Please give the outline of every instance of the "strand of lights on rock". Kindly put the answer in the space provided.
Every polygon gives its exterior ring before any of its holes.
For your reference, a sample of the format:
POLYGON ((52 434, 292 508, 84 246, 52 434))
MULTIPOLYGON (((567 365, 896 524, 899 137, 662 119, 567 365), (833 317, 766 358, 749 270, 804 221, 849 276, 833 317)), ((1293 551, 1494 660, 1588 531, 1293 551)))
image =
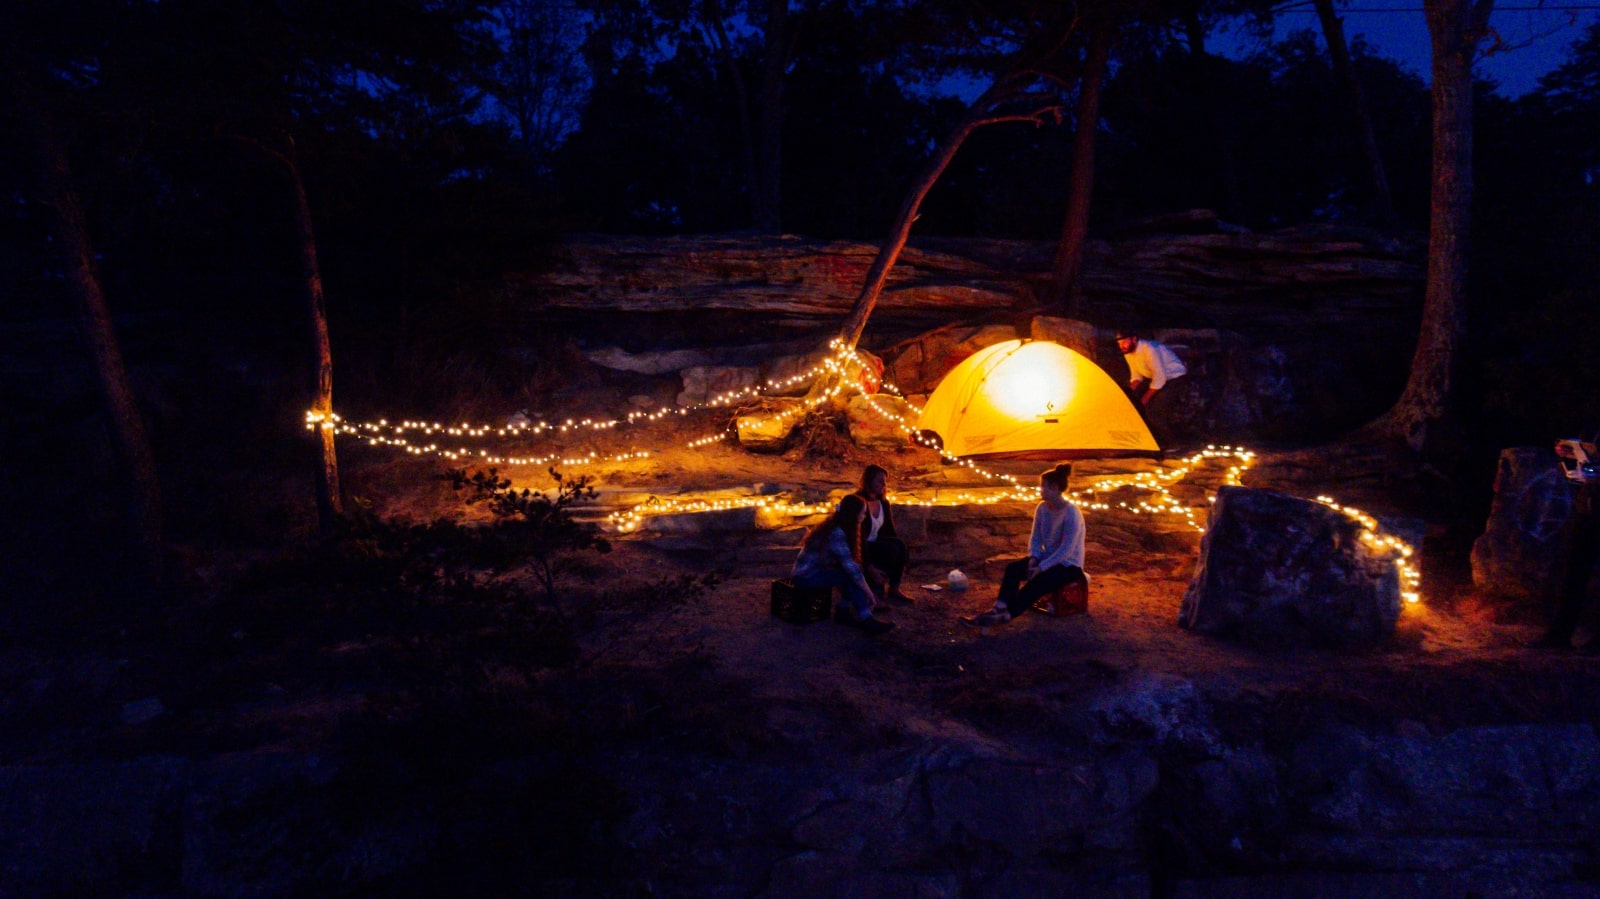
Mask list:
MULTIPOLYGON (((697 411, 726 407, 761 396, 763 392, 788 390, 815 380, 821 373, 845 374, 847 360, 860 359, 835 339, 831 345, 834 354, 794 376, 715 395, 703 403, 660 409, 654 412, 632 412, 622 419, 567 419, 559 424, 522 418, 520 413, 504 426, 465 423, 453 424, 407 420, 392 424, 385 418, 374 422, 348 422, 336 414, 306 413, 306 429, 330 428, 340 435, 353 436, 371 445, 390 446, 416 456, 432 455, 452 461, 475 461, 488 464, 517 466, 558 464, 569 468, 647 458, 653 451, 636 449, 604 456, 595 452, 574 456, 555 454, 532 456, 498 455, 484 449, 442 446, 436 442, 420 443, 406 436, 431 437, 437 435, 466 439, 537 437, 547 434, 561 435, 576 431, 602 432, 622 425, 651 424, 673 415, 684 416, 697 411)), ((836 384, 828 391, 774 417, 785 418, 800 416, 843 392, 843 384, 836 384)), ((688 448, 700 448, 729 438, 727 431, 689 441, 688 448)))
MULTIPOLYGON (((457 462, 468 461, 514 466, 558 464, 569 468, 647 458, 652 450, 637 450, 605 455, 595 453, 573 456, 554 454, 534 456, 496 455, 487 450, 414 442, 407 434, 428 438, 437 435, 466 439, 536 437, 548 434, 561 435, 576 431, 602 432, 622 425, 649 424, 673 415, 684 416, 696 411, 726 407, 761 396, 764 391, 786 391, 810 382, 824 374, 835 375, 831 387, 821 395, 807 398, 801 405, 776 414, 769 421, 797 418, 844 392, 852 364, 859 367, 867 363, 837 338, 830 345, 831 354, 804 371, 783 379, 769 379, 763 384, 717 394, 705 402, 682 407, 663 408, 653 412, 632 412, 622 419, 567 419, 559 424, 522 418, 520 414, 503 426, 464 423, 454 424, 405 420, 392 424, 386 418, 373 422, 350 423, 335 414, 306 413, 306 429, 331 428, 339 435, 353 436, 371 445, 391 446, 415 456, 431 455, 457 462)), ((725 431, 691 440, 686 447, 699 448, 728 439, 731 435, 725 431)))
MULTIPOLYGON (((775 391, 790 390, 826 374, 831 376, 829 389, 759 423, 785 422, 804 415, 846 392, 852 374, 866 368, 869 363, 839 339, 830 342, 830 354, 808 369, 790 377, 719 394, 700 404, 631 413, 621 419, 567 419, 559 423, 529 420, 520 413, 502 426, 413 421, 346 422, 336 414, 305 413, 307 430, 329 429, 374 445, 391 446, 415 456, 432 455, 455 462, 478 462, 487 464, 578 467, 648 458, 653 451, 637 449, 611 454, 517 456, 495 454, 486 449, 448 448, 435 442, 417 443, 405 435, 428 437, 439 435, 460 439, 513 438, 565 434, 577 431, 602 432, 626 425, 647 424, 708 409, 722 408, 775 391)), ((1118 509, 1134 514, 1177 515, 1200 534, 1206 530, 1195 509, 1172 495, 1170 488, 1203 464, 1218 459, 1232 460, 1222 479, 1225 485, 1240 485, 1256 454, 1242 448, 1209 446, 1168 468, 1104 478, 1068 494, 1085 513, 1118 509), (1106 502, 1097 497, 1129 488, 1147 494, 1143 500, 1106 502)), ((773 496, 718 499, 657 498, 607 516, 608 524, 619 533, 636 532, 648 517, 755 507, 758 514, 804 518, 829 512, 833 503, 798 503, 773 496)), ((936 451, 947 464, 962 466, 978 476, 1007 485, 1001 490, 959 491, 932 501, 906 497, 901 502, 926 507, 938 505, 984 505, 1009 501, 1037 501, 1037 488, 1022 484, 1016 477, 986 469, 967 458, 950 455, 934 442, 922 436, 908 418, 881 407, 875 394, 865 394, 871 410, 895 424, 913 444, 936 451)), ((1410 561, 1415 549, 1399 538, 1382 532, 1376 518, 1358 509, 1341 505, 1327 496, 1315 500, 1356 520, 1363 527, 1362 541, 1378 550, 1392 553, 1401 579, 1401 595, 1408 604, 1420 601, 1421 571, 1410 561)), ((732 437, 725 431, 690 440, 685 446, 697 449, 732 437)), ((885 382, 880 387, 890 395, 901 396, 895 385, 885 382)), ((919 416, 921 410, 907 401, 910 411, 919 416)))
POLYGON ((512 456, 495 454, 486 449, 450 448, 434 443, 413 443, 403 437, 391 437, 368 431, 369 425, 354 425, 346 423, 336 414, 325 416, 308 413, 306 419, 307 430, 316 430, 319 425, 335 430, 337 434, 354 436, 371 445, 390 446, 415 456, 435 456, 455 462, 476 462, 498 465, 555 465, 569 468, 648 457, 652 453, 647 450, 632 450, 603 456, 596 452, 571 456, 552 454, 537 456, 512 456))
POLYGON ((1373 548, 1394 554, 1401 581, 1401 596, 1408 604, 1420 601, 1421 574, 1420 569, 1410 561, 1415 551, 1409 544, 1394 535, 1383 533, 1376 519, 1361 510, 1341 505, 1329 496, 1318 495, 1316 501, 1344 514, 1361 524, 1363 531, 1361 537, 1362 541, 1373 548))
POLYGON ((629 509, 611 513, 607 518, 608 524, 619 533, 630 533, 638 530, 650 516, 711 512, 754 507, 758 512, 793 518, 804 518, 829 512, 835 507, 832 502, 811 503, 791 502, 780 497, 763 496, 759 497, 736 497, 713 500, 694 498, 655 497, 629 509))

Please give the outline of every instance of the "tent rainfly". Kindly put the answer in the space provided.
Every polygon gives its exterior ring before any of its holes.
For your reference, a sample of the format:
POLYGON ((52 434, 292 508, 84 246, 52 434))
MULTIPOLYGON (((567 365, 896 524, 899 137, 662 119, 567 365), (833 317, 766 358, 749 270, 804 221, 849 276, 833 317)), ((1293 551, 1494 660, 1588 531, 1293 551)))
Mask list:
POLYGON ((936 433, 947 453, 956 456, 1063 459, 1120 456, 1157 456, 1162 452, 1133 403, 1108 374, 1083 355, 1053 342, 1012 340, 984 348, 960 363, 941 380, 924 406, 916 428, 936 433))

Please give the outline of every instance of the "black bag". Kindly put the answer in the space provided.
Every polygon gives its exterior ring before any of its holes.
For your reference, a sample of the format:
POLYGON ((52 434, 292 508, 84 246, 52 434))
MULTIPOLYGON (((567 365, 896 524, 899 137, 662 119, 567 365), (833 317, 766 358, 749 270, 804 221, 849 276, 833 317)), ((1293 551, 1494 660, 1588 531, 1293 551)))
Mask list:
POLYGON ((771 613, 782 620, 802 625, 828 618, 832 610, 833 589, 829 587, 815 588, 796 587, 790 579, 784 578, 772 581, 771 596, 771 613))

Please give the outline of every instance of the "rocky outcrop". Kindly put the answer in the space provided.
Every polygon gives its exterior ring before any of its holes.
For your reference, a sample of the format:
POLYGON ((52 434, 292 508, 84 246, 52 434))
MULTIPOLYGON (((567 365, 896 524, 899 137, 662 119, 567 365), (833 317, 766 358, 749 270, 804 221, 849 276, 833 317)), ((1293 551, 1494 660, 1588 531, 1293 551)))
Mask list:
POLYGON ((692 366, 679 371, 684 387, 675 400, 679 406, 688 406, 715 403, 724 397, 737 394, 755 387, 760 381, 759 369, 739 366, 692 366))
MULTIPOLYGON (((660 313, 717 311, 755 313, 765 316, 841 319, 853 303, 879 250, 875 244, 810 239, 791 235, 765 237, 706 235, 686 237, 634 238, 574 236, 561 243, 548 270, 509 278, 507 289, 535 309, 595 312, 660 313)), ((1001 308, 1032 295, 1027 279, 1019 272, 1004 270, 959 252, 909 246, 891 272, 879 303, 883 312, 966 313, 1001 308)))
MULTIPOLYGON (((1119 325, 1138 325, 1176 349, 1190 368, 1189 400, 1176 430, 1202 441, 1319 439, 1359 423, 1386 409, 1403 384, 1414 341, 1423 275, 1417 247, 1361 231, 1315 227, 1260 235, 1218 225, 1213 217, 1190 215, 1184 233, 1136 231, 1088 245, 1079 320, 1031 316, 1048 283, 1053 245, 1041 242, 939 239, 914 240, 893 270, 861 343, 885 358, 887 379, 907 394, 927 394, 951 367, 981 347, 1018 336, 1056 340, 1090 357, 1120 381, 1125 372, 1110 336, 1119 325)), ((579 337, 591 362, 627 372, 682 373, 681 405, 703 402, 723 389, 784 380, 813 365, 853 304, 877 245, 800 237, 713 236, 653 238, 574 237, 559 247, 549 270, 512 278, 506 286, 513 305, 525 309, 530 328, 554 322, 579 337)))
POLYGON ((1472 580, 1478 588, 1497 595, 1537 602, 1556 596, 1564 576, 1570 540, 1574 490, 1561 471, 1551 450, 1526 447, 1502 449, 1497 465, 1492 503, 1483 534, 1474 541, 1471 553, 1472 580))
MULTIPOLYGON (((1125 233, 1115 240, 1091 240, 1086 248, 1083 280, 1087 318, 1136 312, 1149 320, 1140 324, 1203 322, 1240 329, 1256 324, 1302 323, 1308 316, 1364 318, 1392 314, 1417 300, 1423 280, 1420 247, 1356 228, 1307 227, 1265 234, 1213 225, 1210 233, 1125 233)), ((557 247, 547 269, 511 277, 505 286, 512 299, 537 312, 569 311, 623 313, 753 313, 774 320, 812 318, 835 324, 851 307, 879 250, 878 244, 784 236, 705 235, 655 238, 572 236, 557 247)), ((1033 306, 1052 269, 1053 242, 913 238, 892 269, 874 315, 889 319, 949 318, 1033 306)))
POLYGON ((1179 624, 1195 632, 1232 638, 1257 645, 1354 647, 1381 642, 1391 636, 1400 611, 1400 583, 1393 553, 1364 541, 1361 523, 1325 505, 1266 490, 1223 486, 1212 507, 1195 574, 1183 598, 1179 624))
MULTIPOLYGON (((319 756, 282 751, 217 756, 200 762, 168 756, 53 766, 0 768, 0 894, 11 896, 106 895, 108 883, 128 887, 165 879, 181 883, 183 896, 287 896, 302 892, 321 872, 305 858, 330 858, 361 879, 387 874, 371 850, 363 861, 338 855, 354 847, 322 845, 326 825, 308 826, 326 812, 320 792, 337 768, 319 756)), ((401 848, 385 857, 388 868, 403 866, 407 849, 401 848)))
MULTIPOLYGON (((495 886, 503 875, 534 895, 799 896, 827 895, 949 896, 1088 895, 1177 896, 1593 895, 1594 825, 1600 818, 1600 740, 1587 724, 1477 724, 1433 732, 1412 720, 1358 728, 1333 709, 1295 708, 1265 735, 1234 708, 1185 678, 1137 674, 1092 688, 1048 744, 955 736, 898 746, 858 745, 846 755, 806 754, 787 739, 770 739, 733 756, 664 742, 507 757, 445 789, 430 788, 422 770, 356 767, 351 761, 291 751, 0 768, 0 886, 6 896, 161 895, 240 897, 394 893, 398 884, 432 885, 441 864, 495 886)), ((737 733, 758 734, 798 709, 751 706, 737 733)))
POLYGON ((1007 324, 981 326, 951 326, 933 330, 880 351, 886 362, 885 379, 906 394, 927 394, 932 392, 944 375, 962 361, 984 347, 1018 338, 1016 330, 1007 324))
POLYGON ((1089 322, 1073 319, 1050 316, 1037 316, 1032 319, 1029 329, 1029 337, 1034 340, 1044 340, 1053 342, 1069 348, 1088 358, 1093 359, 1103 352, 1108 345, 1106 340, 1115 336, 1089 322))

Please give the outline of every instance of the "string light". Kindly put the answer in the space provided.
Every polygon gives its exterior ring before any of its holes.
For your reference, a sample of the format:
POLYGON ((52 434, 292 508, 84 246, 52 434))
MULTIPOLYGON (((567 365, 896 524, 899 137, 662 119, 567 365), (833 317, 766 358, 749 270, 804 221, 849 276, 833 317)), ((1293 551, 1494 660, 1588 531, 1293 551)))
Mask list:
POLYGON ((1363 528, 1361 539, 1367 545, 1377 551, 1393 554, 1395 564, 1400 577, 1402 598, 1409 604, 1420 601, 1421 570, 1410 561, 1414 553, 1413 547, 1398 537, 1382 531, 1378 522, 1374 517, 1358 509, 1341 505, 1330 497, 1318 495, 1316 501, 1344 514, 1359 523, 1363 528))
MULTIPOLYGON (((830 354, 809 368, 785 379, 768 379, 762 384, 716 394, 703 402, 680 407, 663 407, 653 412, 635 411, 620 419, 567 419, 558 423, 528 419, 520 413, 503 425, 432 422, 406 419, 392 425, 386 418, 370 422, 348 422, 336 414, 306 413, 306 429, 314 431, 320 427, 377 446, 390 446, 416 456, 430 455, 452 461, 472 461, 505 466, 545 466, 556 464, 569 468, 647 458, 654 451, 638 449, 604 455, 593 452, 579 456, 502 454, 461 445, 445 446, 426 438, 441 436, 464 441, 492 439, 517 440, 582 432, 599 433, 623 426, 652 424, 674 416, 686 416, 698 411, 728 407, 773 392, 781 393, 812 382, 824 374, 836 375, 829 389, 784 412, 756 421, 757 426, 775 422, 784 424, 841 395, 846 388, 845 378, 853 366, 865 365, 861 357, 837 338, 830 343, 830 354)), ((726 440, 731 435, 725 431, 690 440, 685 446, 696 449, 726 440)))
MULTIPOLYGON (((306 412, 305 428, 329 430, 375 445, 394 447, 413 455, 509 466, 531 465, 570 468, 648 458, 654 451, 637 449, 610 454, 516 456, 460 446, 450 447, 418 440, 441 435, 459 440, 522 439, 580 431, 601 432, 627 425, 648 424, 702 410, 727 407, 762 395, 762 391, 787 391, 827 374, 827 389, 765 419, 746 416, 752 429, 782 431, 793 421, 852 389, 852 377, 870 366, 854 349, 837 338, 830 343, 830 353, 808 369, 790 377, 715 395, 704 403, 633 412, 621 419, 566 419, 558 424, 528 419, 520 413, 503 426, 440 423, 408 420, 350 423, 333 413, 306 412)), ((1136 515, 1176 516, 1198 533, 1206 532, 1195 508, 1174 496, 1170 489, 1202 465, 1225 459, 1222 484, 1237 487, 1257 456, 1247 449, 1212 445, 1192 455, 1152 471, 1106 476, 1067 494, 1086 515, 1117 510, 1136 515), (1141 497, 1132 501, 1119 495, 1131 491, 1141 497)), ((893 423, 911 443, 935 451, 946 464, 962 467, 979 477, 1005 485, 997 489, 962 489, 922 500, 910 492, 896 497, 899 504, 926 507, 1037 501, 1039 492, 1011 475, 986 469, 969 458, 950 455, 914 427, 914 419, 922 410, 905 399, 894 385, 885 381, 881 390, 902 400, 913 416, 900 415, 880 404, 881 394, 864 393, 867 405, 876 414, 893 423)), ((800 519, 830 512, 834 504, 794 502, 777 496, 715 499, 655 497, 633 507, 611 513, 605 521, 618 534, 638 531, 649 517, 755 507, 758 517, 800 519)), ((1362 526, 1362 541, 1375 550, 1392 555, 1400 577, 1402 598, 1409 604, 1420 601, 1421 571, 1410 561, 1415 550, 1399 537, 1383 532, 1375 517, 1320 495, 1315 500, 1350 517, 1362 526)), ((724 431, 690 440, 685 446, 695 450, 729 439, 731 433, 724 431)))

